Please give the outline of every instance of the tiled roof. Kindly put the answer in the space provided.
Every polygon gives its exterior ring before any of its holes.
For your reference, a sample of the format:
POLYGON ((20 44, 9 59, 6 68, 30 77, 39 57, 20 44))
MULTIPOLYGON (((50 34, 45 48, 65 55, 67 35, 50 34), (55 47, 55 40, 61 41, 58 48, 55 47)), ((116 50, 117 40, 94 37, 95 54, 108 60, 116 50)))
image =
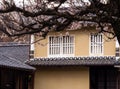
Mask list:
POLYGON ((2 44, 4 43, 0 43, 0 53, 1 53, 8 56, 16 59, 22 62, 23 62, 29 59, 29 45, 25 44, 11 43, 6 43, 2 44))
POLYGON ((0 67, 11 68, 22 70, 31 71, 31 70, 35 70, 36 69, 32 67, 24 63, 23 63, 20 61, 13 58, 12 58, 0 53, 0 67))
POLYGON ((64 65, 89 65, 87 66, 94 65, 114 65, 115 61, 116 63, 116 58, 113 56, 106 56, 102 57, 61 57, 47 58, 35 58, 28 61, 26 63, 30 65, 36 66, 40 66, 53 65, 59 66, 64 65))
POLYGON ((11 68, 22 70, 31 71, 35 70, 35 68, 30 66, 26 64, 25 65, 25 61, 29 59, 29 45, 25 44, 13 43, 14 42, 10 43, 9 42, 7 43, 8 42, 2 43, 4 42, 0 43, 0 67, 11 68))

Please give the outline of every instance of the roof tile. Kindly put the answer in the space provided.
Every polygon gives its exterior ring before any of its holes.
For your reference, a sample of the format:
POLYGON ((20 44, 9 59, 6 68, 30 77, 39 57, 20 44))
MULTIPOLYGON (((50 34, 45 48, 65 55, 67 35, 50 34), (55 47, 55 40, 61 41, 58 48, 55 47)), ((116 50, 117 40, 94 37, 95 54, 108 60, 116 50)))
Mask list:
POLYGON ((31 70, 35 70, 35 68, 28 65, 24 63, 23 63, 20 61, 13 58, 12 58, 0 53, 0 65, 1 67, 14 68, 15 69, 28 70, 26 71, 31 70))
POLYGON ((101 57, 60 57, 46 58, 35 58, 27 61, 26 63, 30 65, 36 66, 40 66, 53 65, 59 66, 64 65, 89 65, 87 66, 92 65, 115 65, 113 64, 117 61, 116 60, 115 56, 103 56, 105 57, 99 56, 101 57))

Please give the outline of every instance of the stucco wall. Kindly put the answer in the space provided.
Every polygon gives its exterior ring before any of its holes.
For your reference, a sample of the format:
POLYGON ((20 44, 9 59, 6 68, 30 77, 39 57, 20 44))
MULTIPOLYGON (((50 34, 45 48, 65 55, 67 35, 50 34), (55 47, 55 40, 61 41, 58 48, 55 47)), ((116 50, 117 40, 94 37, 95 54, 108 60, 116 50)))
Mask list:
POLYGON ((47 68, 49 67, 45 68, 41 69, 42 68, 36 70, 35 76, 34 89, 89 89, 89 69, 86 67, 74 68, 76 67, 68 68, 47 68))
MULTIPOLYGON (((36 43, 35 46, 35 55, 33 56, 38 57, 48 57, 48 39, 49 35, 61 35, 59 34, 65 35, 66 32, 69 32, 70 35, 74 35, 75 37, 75 56, 89 56, 89 49, 90 49, 89 47, 90 43, 89 45, 90 37, 90 32, 94 32, 94 29, 90 29, 89 31, 87 30, 81 30, 67 31, 57 32, 53 32, 49 33, 46 39, 36 43)), ((114 56, 115 54, 115 41, 114 39, 109 41, 108 42, 107 38, 104 37, 104 50, 103 55, 108 56, 114 56)), ((39 37, 36 38, 36 39, 37 40, 39 37)))
POLYGON ((107 40, 109 41, 105 40, 106 39, 108 38, 104 38, 104 50, 104 55, 109 56, 115 56, 115 44, 116 40, 115 39, 107 40))

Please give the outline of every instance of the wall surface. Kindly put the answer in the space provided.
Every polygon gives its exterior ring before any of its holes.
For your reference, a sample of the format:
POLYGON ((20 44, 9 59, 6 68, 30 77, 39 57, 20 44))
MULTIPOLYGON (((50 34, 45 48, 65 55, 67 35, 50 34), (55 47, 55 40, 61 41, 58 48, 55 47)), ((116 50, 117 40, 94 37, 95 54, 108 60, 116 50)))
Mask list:
MULTIPOLYGON (((69 67, 52 67, 54 68, 48 67, 44 68, 42 67, 38 67, 35 74, 34 87, 34 89, 89 89, 89 68, 87 67, 76 67, 73 66, 69 67)), ((69 35, 73 35, 75 38, 75 43, 74 56, 90 56, 90 51, 89 53, 90 45, 90 33, 96 33, 94 29, 95 28, 91 28, 88 32, 88 30, 78 30, 70 31, 54 32, 49 33, 45 40, 40 41, 35 44, 35 54, 34 56, 39 58, 40 57, 48 57, 48 37, 51 35, 66 35, 66 32, 68 33, 69 32, 69 35)), ((104 48, 103 56, 114 56, 115 54, 115 41, 114 39, 109 41, 108 40, 104 35, 103 42, 103 50, 104 48)), ((37 37, 36 36, 35 40, 39 40, 41 38, 37 37)))
MULTIPOLYGON (((87 30, 82 30, 66 31, 58 32, 53 32, 49 33, 46 39, 36 43, 35 46, 35 55, 33 56, 38 57, 48 57, 48 39, 49 35, 60 35, 60 34, 64 35, 67 33, 65 32, 69 32, 69 34, 74 36, 75 38, 75 49, 74 56, 90 56, 89 50, 90 48, 90 33, 92 33, 90 32, 95 33, 94 29, 90 29, 89 31, 87 30)), ((103 48, 104 48, 103 56, 114 56, 115 54, 115 41, 114 39, 109 41, 107 40, 109 39, 104 36, 103 40, 104 40, 103 48)), ((38 37, 34 38, 37 40, 40 38, 38 37)))
POLYGON ((46 67, 48 68, 38 68, 35 74, 35 76, 34 89, 89 89, 89 68, 85 67, 71 67, 65 68, 67 67, 60 68, 62 67, 57 68, 53 67, 55 68, 46 67))

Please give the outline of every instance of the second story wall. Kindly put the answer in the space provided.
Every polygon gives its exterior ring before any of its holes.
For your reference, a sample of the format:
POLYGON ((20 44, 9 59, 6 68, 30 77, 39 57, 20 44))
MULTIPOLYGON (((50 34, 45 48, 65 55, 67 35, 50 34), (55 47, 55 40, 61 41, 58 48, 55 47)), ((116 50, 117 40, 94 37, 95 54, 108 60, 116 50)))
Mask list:
MULTIPOLYGON (((50 32, 46 38, 45 40, 40 41, 36 43, 35 44, 35 55, 33 56, 38 57, 49 57, 49 38, 50 36, 54 36, 55 37, 59 35, 60 36, 65 36, 66 34, 74 37, 74 55, 71 56, 115 56, 115 41, 114 39, 109 41, 108 42, 108 38, 106 38, 103 34, 103 51, 102 49, 103 53, 102 55, 91 55, 91 50, 90 52, 91 48, 91 45, 90 47, 91 43, 90 41, 91 37, 90 39, 91 32, 93 33, 97 33, 94 31, 93 32, 94 29, 89 30, 91 31, 86 30, 77 30, 57 32, 50 32)), ((40 37, 35 37, 35 40, 38 40, 39 38, 40 37)), ((94 46, 96 46, 95 44, 94 46)))

